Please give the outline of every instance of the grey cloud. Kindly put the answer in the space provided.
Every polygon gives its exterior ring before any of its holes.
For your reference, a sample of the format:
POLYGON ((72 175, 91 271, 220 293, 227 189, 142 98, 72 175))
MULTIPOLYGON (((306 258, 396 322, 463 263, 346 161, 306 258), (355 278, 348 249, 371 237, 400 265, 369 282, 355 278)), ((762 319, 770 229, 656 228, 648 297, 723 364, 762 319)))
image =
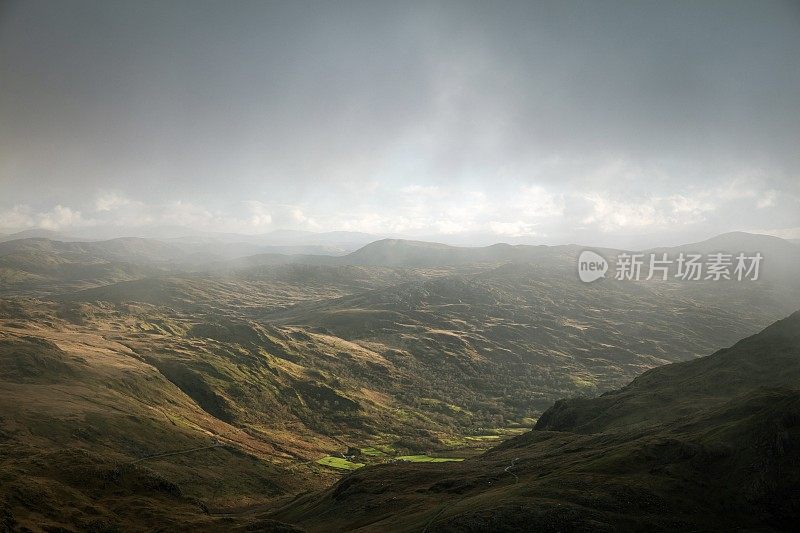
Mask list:
POLYGON ((580 234, 588 196, 601 195, 630 206, 673 196, 702 195, 741 182, 753 193, 737 200, 720 199, 695 222, 697 233, 735 229, 800 227, 800 161, 797 149, 800 133, 800 6, 792 1, 749 2, 723 0, 702 2, 340 2, 129 2, 117 1, 9 2, 0 7, 0 209, 48 213, 60 204, 89 218, 113 221, 113 212, 93 214, 97 198, 112 193, 147 206, 150 214, 172 201, 194 206, 211 221, 239 220, 242 201, 270 205, 272 225, 301 226, 310 220, 334 226, 395 217, 388 227, 424 226, 431 234, 464 221, 446 221, 460 203, 470 204, 469 192, 483 192, 494 211, 528 185, 538 186, 566 201, 563 215, 555 220, 498 220, 491 212, 469 218, 480 229, 541 226, 566 239, 580 234), (447 197, 409 203, 403 188, 441 186, 447 197), (750 210, 771 190, 778 196, 769 207, 750 210), (284 205, 299 206, 304 217, 288 216, 284 205))

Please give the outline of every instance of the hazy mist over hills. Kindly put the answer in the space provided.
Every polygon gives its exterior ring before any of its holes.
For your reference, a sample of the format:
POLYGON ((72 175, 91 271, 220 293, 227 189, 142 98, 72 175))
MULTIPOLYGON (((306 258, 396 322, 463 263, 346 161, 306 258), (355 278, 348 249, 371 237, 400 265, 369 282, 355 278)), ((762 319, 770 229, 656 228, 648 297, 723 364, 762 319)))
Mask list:
POLYGON ((402 532, 795 531, 800 520, 800 5, 796 0, 528 0, 337 1, 283 0, 0 0, 0 532, 402 532))

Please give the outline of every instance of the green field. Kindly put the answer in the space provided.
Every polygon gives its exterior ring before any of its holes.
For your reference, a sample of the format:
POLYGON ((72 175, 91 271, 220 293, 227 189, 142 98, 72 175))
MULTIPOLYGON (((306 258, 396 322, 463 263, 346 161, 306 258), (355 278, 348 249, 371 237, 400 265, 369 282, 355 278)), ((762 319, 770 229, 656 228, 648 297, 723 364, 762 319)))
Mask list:
POLYGON ((364 466, 364 463, 354 463, 349 461, 342 458, 331 456, 326 456, 316 461, 318 464, 342 470, 355 470, 364 466))
POLYGON ((379 457, 386 456, 386 453, 374 447, 366 447, 360 449, 362 454, 366 456, 373 457, 379 457))

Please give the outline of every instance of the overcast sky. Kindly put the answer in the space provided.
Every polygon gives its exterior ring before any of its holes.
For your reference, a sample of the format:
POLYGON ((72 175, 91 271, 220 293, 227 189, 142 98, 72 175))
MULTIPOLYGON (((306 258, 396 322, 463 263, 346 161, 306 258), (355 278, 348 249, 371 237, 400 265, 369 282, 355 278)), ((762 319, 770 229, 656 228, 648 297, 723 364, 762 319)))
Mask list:
POLYGON ((701 238, 732 230, 754 230, 800 238, 800 1, 464 2, 366 2, 38 1, 0 0, 0 233, 38 226, 67 232, 101 228, 132 234, 144 227, 183 226, 205 231, 260 233, 278 228, 361 231, 468 241, 474 236, 496 241, 573 242, 620 244, 633 236, 648 235, 667 240, 701 238))

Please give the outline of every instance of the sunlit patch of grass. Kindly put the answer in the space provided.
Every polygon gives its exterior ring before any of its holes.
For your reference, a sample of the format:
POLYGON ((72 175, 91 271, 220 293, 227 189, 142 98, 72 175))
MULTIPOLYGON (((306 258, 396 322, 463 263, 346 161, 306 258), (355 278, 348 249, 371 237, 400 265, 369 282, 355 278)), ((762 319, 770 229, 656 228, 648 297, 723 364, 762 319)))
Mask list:
POLYGON ((326 456, 316 461, 318 464, 342 470, 355 470, 364 466, 366 466, 362 463, 354 463, 342 458, 331 456, 326 456))
POLYGON ((360 449, 362 454, 366 456, 375 457, 379 457, 387 455, 382 451, 374 447, 366 447, 360 449))

